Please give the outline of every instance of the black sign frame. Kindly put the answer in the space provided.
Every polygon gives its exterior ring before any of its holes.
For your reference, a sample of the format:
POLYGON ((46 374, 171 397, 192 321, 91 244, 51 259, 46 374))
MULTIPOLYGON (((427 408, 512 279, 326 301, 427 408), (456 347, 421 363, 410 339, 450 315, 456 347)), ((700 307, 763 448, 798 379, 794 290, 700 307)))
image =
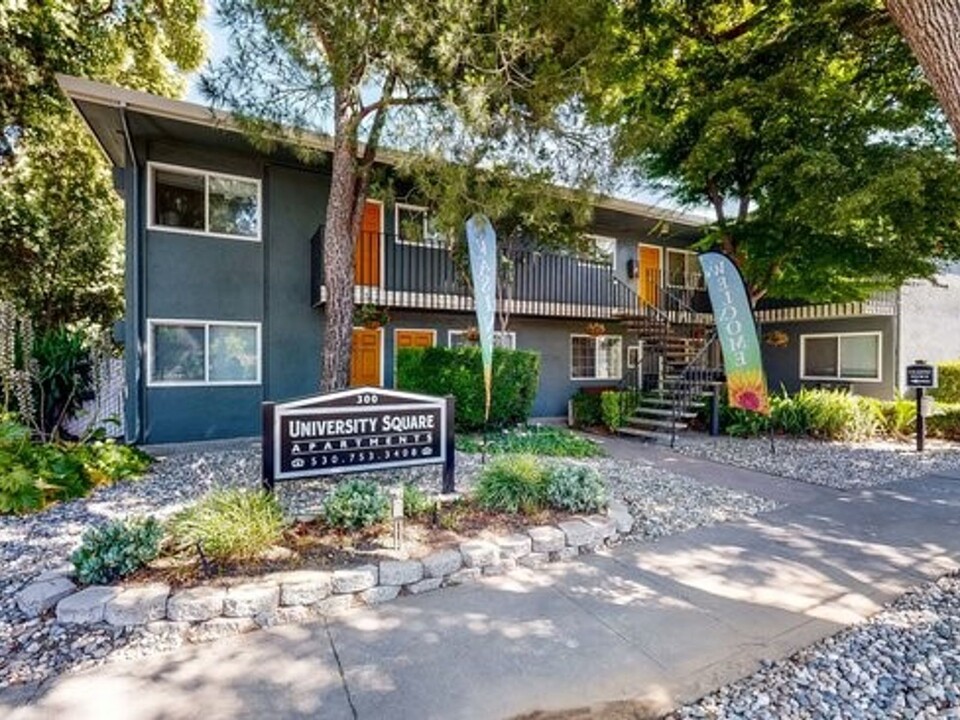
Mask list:
MULTIPOLYGON (((276 482, 349 473, 371 472, 427 465, 443 464, 442 492, 446 494, 455 492, 454 397, 448 396, 444 398, 372 387, 360 387, 342 391, 305 397, 279 403, 262 402, 262 479, 264 488, 272 493, 276 482), (335 462, 322 466, 294 468, 290 424, 284 425, 284 419, 301 419, 308 424, 343 421, 342 427, 376 427, 371 418, 381 418, 392 412, 408 413, 420 411, 420 417, 436 418, 432 431, 438 435, 427 443, 403 443, 396 446, 398 456, 401 450, 422 447, 422 455, 364 461, 335 462)), ((341 455, 375 456, 381 449, 389 454, 389 447, 378 445, 381 438, 387 443, 392 436, 427 434, 415 428, 376 433, 370 436, 360 432, 337 435, 329 442, 354 441, 356 448, 320 449, 311 454, 340 459, 341 455), (370 443, 369 437, 378 437, 377 444, 370 443), (367 448, 362 445, 363 438, 368 438, 367 448)), ((318 440, 302 439, 298 443, 322 442, 318 440)))
POLYGON ((906 388, 936 389, 938 386, 938 368, 934 365, 923 363, 916 363, 906 367, 905 377, 906 381, 906 388))

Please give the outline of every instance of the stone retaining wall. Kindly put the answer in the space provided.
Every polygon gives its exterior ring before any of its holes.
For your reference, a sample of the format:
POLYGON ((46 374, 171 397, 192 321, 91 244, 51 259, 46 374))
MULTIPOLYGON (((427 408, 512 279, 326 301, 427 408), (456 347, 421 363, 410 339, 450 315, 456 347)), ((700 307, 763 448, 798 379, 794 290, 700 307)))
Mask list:
POLYGON ((268 626, 332 616, 356 606, 372 606, 392 600, 401 594, 417 594, 500 574, 520 566, 534 568, 594 551, 618 540, 620 534, 629 532, 634 521, 624 507, 614 503, 606 514, 573 519, 554 526, 541 526, 490 541, 466 540, 456 549, 440 550, 418 560, 394 560, 331 571, 303 570, 268 574, 255 581, 230 587, 202 586, 174 591, 162 583, 131 586, 89 586, 80 590, 71 579, 72 566, 46 572, 20 590, 16 599, 20 611, 33 618, 55 608, 57 620, 63 624, 107 624, 113 626, 144 626, 157 633, 178 632, 194 643, 268 626))

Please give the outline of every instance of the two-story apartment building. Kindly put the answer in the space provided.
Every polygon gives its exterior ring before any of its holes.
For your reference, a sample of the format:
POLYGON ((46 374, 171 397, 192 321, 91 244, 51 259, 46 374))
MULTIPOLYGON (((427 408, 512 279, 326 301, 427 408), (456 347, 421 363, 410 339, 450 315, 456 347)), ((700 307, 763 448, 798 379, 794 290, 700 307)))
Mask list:
MULTIPOLYGON (((128 440, 150 443, 259 435, 259 403, 311 394, 318 386, 326 299, 321 262, 325 209, 329 186, 329 168, 303 164, 285 147, 266 154, 253 148, 229 117, 197 105, 64 76, 61 85, 114 167, 126 210, 126 309, 124 327, 127 393, 125 424, 128 440)), ((541 353, 541 380, 533 414, 542 417, 564 416, 569 397, 580 388, 634 384, 662 388, 690 362, 718 361, 710 340, 712 318, 692 244, 703 234, 704 218, 617 199, 597 198, 590 232, 598 250, 592 257, 532 252, 517 257, 513 290, 500 301, 511 319, 498 335, 498 343, 541 353)), ((351 380, 358 385, 393 386, 395 353, 399 347, 460 344, 474 321, 471 294, 443 242, 431 232, 429 210, 411 203, 368 201, 355 260, 356 303, 384 308, 390 319, 381 328, 355 328, 351 380)), ((883 298, 841 305, 761 307, 758 311, 770 384, 794 389, 802 383, 842 384, 864 394, 892 396, 896 383, 896 301, 883 298)), ((326 137, 310 135, 305 141, 324 151, 330 146, 326 137)))

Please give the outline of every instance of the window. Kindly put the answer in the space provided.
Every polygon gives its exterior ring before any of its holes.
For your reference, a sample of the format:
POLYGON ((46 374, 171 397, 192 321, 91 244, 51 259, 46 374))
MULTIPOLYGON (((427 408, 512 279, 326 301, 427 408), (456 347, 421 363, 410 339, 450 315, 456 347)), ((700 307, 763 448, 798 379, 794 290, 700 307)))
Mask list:
MULTIPOLYGON (((511 331, 494 331, 494 347, 508 349, 516 349, 516 333, 511 331)), ((475 343, 467 339, 465 330, 448 330, 448 347, 461 347, 470 345, 475 343)))
POLYGON ((667 249, 667 284, 671 287, 690 289, 699 289, 703 287, 703 279, 696 252, 672 249, 667 249))
POLYGON ((260 323, 221 323, 200 321, 150 320, 149 325, 148 384, 153 385, 231 385, 260 383, 260 323))
POLYGON ((825 380, 881 381, 881 345, 882 333, 878 332, 864 333, 832 334, 801 335, 801 379, 825 380))
POLYGON ((149 219, 150 227, 258 241, 260 233, 260 184, 258 180, 224 175, 163 165, 151 164, 149 174, 151 185, 150 195, 152 206, 149 219))
POLYGON ((609 237, 589 235, 585 237, 592 244, 584 260, 589 262, 607 266, 614 266, 616 253, 616 239, 609 237))
POLYGON ((622 337, 605 335, 597 337, 586 335, 571 335, 571 379, 620 379, 622 375, 622 337))
POLYGON ((435 227, 433 221, 425 207, 396 203, 395 208, 395 223, 396 241, 399 243, 417 245, 428 247, 444 247, 444 238, 435 227))

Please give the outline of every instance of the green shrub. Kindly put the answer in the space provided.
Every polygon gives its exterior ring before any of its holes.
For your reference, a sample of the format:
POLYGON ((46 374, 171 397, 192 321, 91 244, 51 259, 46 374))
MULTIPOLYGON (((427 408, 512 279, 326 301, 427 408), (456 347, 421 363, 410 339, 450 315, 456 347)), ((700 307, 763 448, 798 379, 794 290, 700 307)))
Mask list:
POLYGON ((204 556, 217 561, 237 560, 253 558, 261 554, 280 540, 284 526, 282 512, 275 496, 261 491, 237 489, 215 490, 175 515, 169 522, 169 531, 174 545, 177 549, 186 550, 199 547, 204 556))
POLYGON ((478 436, 460 435, 456 438, 457 449, 462 452, 477 453, 485 451, 489 454, 521 454, 526 453, 543 456, 588 457, 603 455, 603 449, 594 441, 575 434, 564 428, 549 426, 534 425, 508 429, 487 436, 485 449, 484 439, 478 436))
POLYGON ((598 512, 607 506, 607 491, 599 472, 591 467, 570 465, 554 467, 548 473, 546 484, 546 496, 548 504, 557 509, 581 513, 598 512))
POLYGON ((81 546, 73 552, 70 558, 80 582, 84 584, 108 584, 127 576, 158 556, 163 535, 163 528, 153 517, 121 521, 116 521, 87 530, 83 536, 81 546))
POLYGON ((44 437, 56 436, 64 422, 76 414, 82 405, 83 401, 92 397, 93 381, 93 367, 85 333, 58 328, 43 333, 34 340, 32 352, 36 365, 36 386, 33 392, 38 401, 40 427, 44 437))
POLYGON ((373 526, 386 520, 389 510, 389 499, 377 483, 365 480, 353 479, 342 483, 327 497, 323 505, 323 514, 328 524, 332 527, 345 530, 355 530, 373 526))
POLYGON ((532 514, 543 508, 545 497, 545 471, 537 458, 531 455, 506 455, 497 458, 489 463, 484 469, 474 491, 475 498, 482 508, 512 513, 522 512, 526 514, 532 514))
POLYGON ((721 406, 721 426, 727 434, 736 437, 754 437, 768 433, 770 429, 770 417, 762 414, 733 407, 724 402, 721 406))
POLYGON ((403 485, 403 500, 404 516, 407 518, 417 518, 425 516, 434 509, 435 503, 419 488, 415 485, 408 483, 403 485))
POLYGON ((603 425, 603 416, 601 400, 601 393, 589 392, 580 388, 571 399, 572 407, 573 423, 575 427, 596 427, 603 425))
POLYGON ((900 438, 904 437, 915 432, 916 420, 916 406, 915 401, 899 398, 897 400, 881 403, 882 428, 885 434, 900 438))
POLYGON ((638 406, 639 396, 637 392, 626 390, 621 391, 603 391, 600 396, 601 416, 604 424, 610 432, 615 432, 626 423, 627 419, 631 416, 638 406))
POLYGON ((935 410, 935 414, 928 418, 926 426, 928 435, 932 437, 936 437, 953 441, 960 441, 960 406, 955 404, 945 405, 938 405, 935 410))
MULTIPOLYGON (((485 394, 480 351, 477 347, 434 348, 406 348, 398 350, 396 368, 396 388, 438 396, 453 395, 455 399, 455 428, 462 432, 482 429, 484 425, 485 394)), ((526 422, 530 417, 539 382, 540 360, 538 353, 496 348, 493 357, 493 393, 490 416, 490 425, 496 427, 510 426, 526 422)))
POLYGON ((99 440, 72 446, 73 453, 83 464, 88 474, 95 483, 102 484, 140 476, 146 472, 153 462, 153 457, 135 447, 124 445, 111 440, 99 440))
POLYGON ((960 360, 937 363, 938 371, 938 387, 932 394, 938 402, 949 403, 960 403, 960 360))

